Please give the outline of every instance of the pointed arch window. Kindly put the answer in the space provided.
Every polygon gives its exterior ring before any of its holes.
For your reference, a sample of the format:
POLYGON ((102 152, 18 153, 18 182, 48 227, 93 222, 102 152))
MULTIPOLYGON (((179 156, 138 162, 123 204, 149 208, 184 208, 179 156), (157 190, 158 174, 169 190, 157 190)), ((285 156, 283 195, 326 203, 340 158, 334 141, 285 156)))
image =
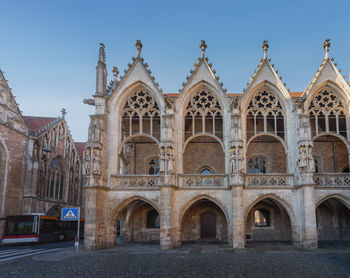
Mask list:
POLYGON ((264 158, 262 157, 253 157, 248 160, 248 167, 247 167, 249 175, 250 174, 257 174, 266 173, 266 163, 264 158))
POLYGON ((54 158, 51 162, 49 166, 48 173, 48 178, 46 186, 46 197, 50 199, 59 200, 63 200, 64 196, 64 186, 65 182, 64 171, 61 163, 58 158, 54 158))
POLYGON ((201 90, 194 94, 190 100, 186 108, 184 120, 184 126, 185 140, 196 134, 204 133, 213 134, 223 140, 223 121, 222 110, 218 101, 211 93, 206 90, 201 90))
POLYGON ((345 109, 343 103, 340 98, 338 94, 335 93, 328 89, 324 89, 317 93, 313 98, 310 104, 308 109, 310 117, 310 121, 312 136, 313 137, 324 132, 330 132, 338 134, 346 138, 347 137, 346 126, 346 122, 345 109))
POLYGON ((159 107, 157 103, 150 93, 144 90, 140 90, 133 93, 127 100, 124 106, 122 113, 122 139, 123 139, 134 134, 147 134, 152 136, 160 140, 160 127, 161 119, 160 114, 159 107))
POLYGON ((284 116, 282 107, 277 97, 272 93, 268 91, 264 90, 265 91, 260 91, 255 94, 249 104, 247 112, 247 138, 248 140, 253 136, 259 133, 271 133, 276 135, 284 139, 285 130, 284 129, 284 116))

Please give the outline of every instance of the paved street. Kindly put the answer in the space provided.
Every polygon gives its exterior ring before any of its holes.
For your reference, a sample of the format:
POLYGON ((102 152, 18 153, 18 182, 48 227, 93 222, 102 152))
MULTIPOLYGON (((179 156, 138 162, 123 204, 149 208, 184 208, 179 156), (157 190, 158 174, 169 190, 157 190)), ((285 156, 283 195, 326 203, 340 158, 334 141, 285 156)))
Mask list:
MULTIPOLYGON (((74 243, 73 241, 68 241, 64 242, 53 243, 43 244, 35 244, 9 245, 0 246, 0 265, 5 262, 13 261, 16 260, 27 257, 32 257, 32 256, 45 253, 61 251, 72 247, 74 243)), ((83 241, 80 243, 83 244, 83 241)))
POLYGON ((309 251, 286 246, 274 246, 266 247, 256 246, 241 250, 234 250, 224 245, 185 245, 180 248, 166 251, 162 250, 156 245, 130 244, 107 250, 91 251, 80 250, 77 255, 70 241, 61 245, 57 244, 20 248, 41 250, 39 252, 49 252, 34 254, 0 263, 0 277, 136 277, 299 277, 350 277, 350 248, 336 249, 321 249, 309 251))

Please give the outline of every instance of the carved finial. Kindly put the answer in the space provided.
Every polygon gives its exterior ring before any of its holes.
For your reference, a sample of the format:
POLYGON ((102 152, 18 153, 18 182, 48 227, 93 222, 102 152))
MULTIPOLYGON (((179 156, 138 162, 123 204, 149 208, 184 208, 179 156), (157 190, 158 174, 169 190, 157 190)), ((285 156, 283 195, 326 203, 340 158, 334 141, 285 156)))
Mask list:
POLYGON ((205 44, 205 40, 201 40, 200 48, 201 50, 201 57, 203 58, 205 55, 205 51, 207 47, 206 42, 205 44))
POLYGON ((114 78, 114 80, 118 80, 117 79, 119 72, 118 68, 117 67, 113 67, 112 71, 114 78))
POLYGON ((325 53, 325 59, 329 58, 329 53, 330 43, 330 39, 325 39, 324 44, 323 42, 323 46, 325 53))
POLYGON ((105 45, 102 43, 100 43, 99 54, 99 62, 105 63, 105 45))
POLYGON ((141 51, 141 50, 143 46, 140 40, 137 40, 135 45, 137 50, 137 56, 140 57, 141 51))
POLYGON ((67 113, 65 109, 66 108, 62 108, 61 112, 62 118, 65 118, 65 116, 67 113))
POLYGON ((262 46, 262 47, 264 54, 264 59, 268 58, 267 57, 267 51, 269 47, 268 42, 267 40, 264 40, 262 46))

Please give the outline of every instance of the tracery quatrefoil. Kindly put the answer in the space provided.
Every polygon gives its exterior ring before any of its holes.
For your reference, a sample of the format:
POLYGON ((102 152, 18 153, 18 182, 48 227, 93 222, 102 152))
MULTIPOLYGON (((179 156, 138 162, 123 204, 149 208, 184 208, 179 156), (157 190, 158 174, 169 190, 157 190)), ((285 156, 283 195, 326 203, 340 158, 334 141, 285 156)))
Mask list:
POLYGON ((249 109, 253 108, 265 111, 276 107, 281 109, 282 108, 278 100, 271 92, 265 91, 261 91, 257 93, 256 93, 254 97, 252 99, 248 108, 249 109))
POLYGON ((133 93, 133 94, 127 101, 125 105, 124 109, 132 109, 137 111, 141 113, 142 111, 155 109, 159 110, 158 106, 157 104, 149 93, 144 91, 140 91, 133 93))
POLYGON ((340 100, 338 96, 332 92, 325 90, 320 92, 313 98, 312 103, 309 108, 309 109, 314 108, 311 106, 313 106, 322 110, 329 110, 333 108, 340 107, 342 107, 340 100))
POLYGON ((187 109, 190 108, 196 108, 202 110, 207 110, 215 108, 216 109, 221 109, 219 104, 215 97, 208 92, 203 90, 195 94, 191 99, 188 104, 187 109))

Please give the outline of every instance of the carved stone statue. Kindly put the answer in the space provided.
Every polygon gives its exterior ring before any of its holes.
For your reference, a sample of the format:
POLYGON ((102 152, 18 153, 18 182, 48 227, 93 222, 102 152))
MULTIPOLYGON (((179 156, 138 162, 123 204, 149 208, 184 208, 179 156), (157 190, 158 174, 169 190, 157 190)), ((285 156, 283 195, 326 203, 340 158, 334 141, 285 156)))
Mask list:
POLYGON ((301 145, 299 148, 299 153, 297 163, 301 173, 306 173, 307 171, 308 163, 307 159, 306 149, 304 145, 301 145))
POLYGON ((300 133, 300 137, 304 139, 309 139, 311 136, 311 132, 308 118, 303 117, 301 120, 301 126, 300 133))
POLYGON ((100 175, 100 170, 101 156, 100 149, 96 148, 93 149, 92 158, 92 174, 96 175, 100 175))
POLYGON ((90 175, 90 171, 91 155, 91 150, 92 149, 88 148, 86 150, 84 162, 84 168, 83 168, 85 172, 84 174, 86 175, 90 175))
POLYGON ((232 145, 229 152, 230 154, 231 172, 234 173, 239 173, 242 171, 243 167, 242 168, 243 162, 243 147, 240 145, 232 145))
POLYGON ((300 170, 300 173, 311 173, 315 172, 315 164, 314 159, 312 155, 312 145, 304 146, 306 145, 300 145, 299 148, 299 153, 298 157, 297 164, 300 170))

